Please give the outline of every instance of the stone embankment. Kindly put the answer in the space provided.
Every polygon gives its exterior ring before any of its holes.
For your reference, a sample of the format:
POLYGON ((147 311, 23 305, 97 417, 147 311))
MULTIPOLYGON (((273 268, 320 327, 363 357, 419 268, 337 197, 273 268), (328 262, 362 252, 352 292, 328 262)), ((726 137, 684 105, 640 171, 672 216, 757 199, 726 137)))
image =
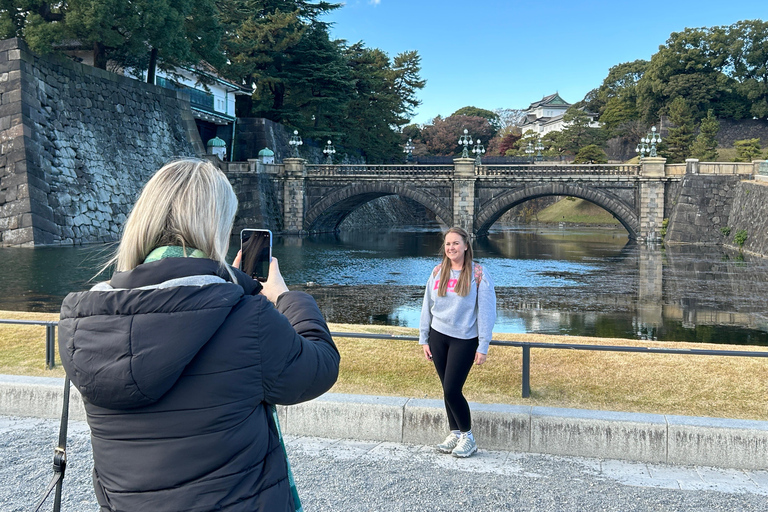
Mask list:
POLYGON ((116 240, 124 221, 142 186, 160 165, 175 157, 201 155, 204 151, 186 95, 65 59, 51 56, 42 57, 30 52, 22 39, 0 40, 0 93, 3 99, 0 114, 0 246, 21 246, 91 243, 116 240))
POLYGON ((734 175, 691 175, 684 178, 676 199, 672 200, 672 208, 665 243, 721 244, 732 249, 739 250, 768 258, 768 180, 760 180, 761 176, 756 180, 746 180, 734 175), (746 241, 739 247, 736 236, 742 230, 746 235, 746 241))

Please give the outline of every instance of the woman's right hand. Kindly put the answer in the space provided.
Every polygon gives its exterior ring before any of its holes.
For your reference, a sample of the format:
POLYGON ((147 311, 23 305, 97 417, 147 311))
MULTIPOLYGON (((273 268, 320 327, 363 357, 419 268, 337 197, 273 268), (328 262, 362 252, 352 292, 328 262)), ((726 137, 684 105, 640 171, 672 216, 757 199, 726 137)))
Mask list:
POLYGON ((432 356, 431 351, 428 344, 424 344, 426 345, 422 345, 424 352, 425 358, 430 361, 432 360, 432 356))
POLYGON ((260 293, 266 297, 271 302, 275 304, 279 296, 288 291, 289 291, 280 272, 277 258, 272 257, 270 264, 268 277, 266 281, 262 283, 262 289, 260 293))

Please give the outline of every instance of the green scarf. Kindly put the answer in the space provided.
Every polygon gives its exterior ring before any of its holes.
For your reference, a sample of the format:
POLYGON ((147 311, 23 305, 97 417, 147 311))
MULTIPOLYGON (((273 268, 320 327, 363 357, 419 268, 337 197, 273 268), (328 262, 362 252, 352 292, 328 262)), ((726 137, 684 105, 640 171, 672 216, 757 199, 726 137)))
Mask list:
POLYGON ((188 257, 199 258, 207 258, 207 256, 200 250, 189 247, 184 248, 179 246, 162 246, 155 249, 145 258, 144 263, 148 263, 166 258, 188 257))

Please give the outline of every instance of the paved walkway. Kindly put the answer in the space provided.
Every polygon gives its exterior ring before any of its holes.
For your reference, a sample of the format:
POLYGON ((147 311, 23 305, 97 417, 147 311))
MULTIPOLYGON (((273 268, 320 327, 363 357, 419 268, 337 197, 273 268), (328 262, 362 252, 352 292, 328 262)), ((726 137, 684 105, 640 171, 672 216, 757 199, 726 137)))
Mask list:
MULTIPOLYGON (((368 442, 287 436, 287 446, 306 511, 344 512, 349 511, 598 511, 768 511, 768 471, 750 471, 678 466, 483 450, 470 459, 461 460, 434 452, 430 447, 390 443, 368 442)), ((0 416, 0 510, 6 512, 27 511, 51 476, 50 464, 58 430, 58 420, 0 416)), ((69 464, 64 487, 64 511, 88 512, 97 510, 91 486, 90 471, 92 462, 87 424, 78 421, 70 423, 68 452, 69 464)))

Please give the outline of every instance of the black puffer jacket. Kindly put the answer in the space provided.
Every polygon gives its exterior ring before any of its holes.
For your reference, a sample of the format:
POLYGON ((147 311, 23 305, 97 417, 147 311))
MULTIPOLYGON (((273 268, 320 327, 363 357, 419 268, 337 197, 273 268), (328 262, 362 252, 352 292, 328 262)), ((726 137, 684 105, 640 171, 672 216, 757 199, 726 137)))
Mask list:
POLYGON ((212 259, 168 258, 139 266, 130 272, 116 273, 108 285, 102 283, 89 291, 70 294, 63 301, 59 329, 59 347, 64 368, 83 396, 92 436, 95 491, 102 510, 137 511, 293 511, 284 457, 265 404, 293 404, 314 398, 331 388, 338 375, 339 355, 316 303, 307 293, 287 292, 279 297, 276 307, 258 292, 259 284, 237 270, 239 284, 233 284, 212 259))

